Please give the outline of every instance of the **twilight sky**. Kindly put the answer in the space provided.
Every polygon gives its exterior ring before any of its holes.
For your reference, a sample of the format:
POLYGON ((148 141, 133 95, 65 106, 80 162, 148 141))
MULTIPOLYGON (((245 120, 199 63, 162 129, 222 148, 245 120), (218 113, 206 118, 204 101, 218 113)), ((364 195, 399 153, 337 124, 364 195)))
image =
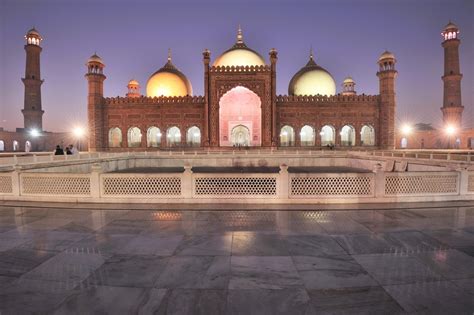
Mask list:
POLYGON ((173 62, 191 81, 195 95, 203 95, 203 76, 202 53, 204 48, 210 48, 212 60, 235 43, 236 26, 241 23, 246 44, 259 52, 268 60, 268 51, 274 46, 280 55, 277 66, 277 94, 286 94, 291 77, 307 62, 310 45, 314 47, 316 62, 334 75, 340 93, 340 85, 345 76, 351 75, 356 82, 356 89, 359 94, 378 94, 377 61, 379 55, 387 48, 396 55, 399 74, 397 81, 397 122, 431 122, 435 126, 441 126, 443 54, 440 32, 450 19, 460 27, 460 53, 465 127, 474 127, 474 0, 309 0, 305 1, 293 0, 204 1, 184 0, 163 1, 155 0, 0 0, 0 126, 10 131, 23 125, 22 114, 24 86, 21 81, 25 68, 24 34, 34 25, 44 38, 42 43, 41 68, 43 80, 42 97, 44 116, 44 129, 51 131, 66 131, 79 124, 86 125, 86 105, 87 85, 84 76, 86 59, 96 51, 103 58, 106 65, 105 96, 124 96, 128 80, 132 78, 140 81, 144 95, 147 78, 165 63, 168 47, 173 50, 173 62))

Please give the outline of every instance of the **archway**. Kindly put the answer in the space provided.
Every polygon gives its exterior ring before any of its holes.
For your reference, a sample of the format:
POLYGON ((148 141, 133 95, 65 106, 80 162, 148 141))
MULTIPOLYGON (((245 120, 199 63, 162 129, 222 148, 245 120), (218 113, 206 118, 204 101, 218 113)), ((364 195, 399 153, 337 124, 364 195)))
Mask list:
POLYGON ((283 146, 293 146, 295 141, 295 135, 293 127, 286 125, 282 127, 280 133, 280 145, 283 146))
POLYGON ((355 144, 355 130, 352 126, 348 125, 344 125, 346 126, 343 126, 340 133, 341 141, 341 146, 354 146, 355 144))
POLYGON ((31 142, 27 140, 25 143, 25 152, 27 153, 31 151, 31 146, 32 148, 31 142))
POLYGON ((190 127, 187 131, 186 138, 187 145, 190 146, 196 147, 200 146, 201 142, 201 134, 200 129, 196 126, 192 126, 194 127, 190 127))
POLYGON ((161 132, 159 128, 157 127, 151 126, 153 127, 149 127, 147 131, 147 147, 159 147, 161 143, 161 132))
POLYGON ((364 125, 361 129, 360 133, 361 135, 361 145, 366 146, 374 146, 375 144, 375 132, 373 127, 369 125, 364 125))
POLYGON ((407 137, 406 139, 405 137, 401 139, 401 148, 407 148, 408 144, 408 142, 407 137))
POLYGON ((335 129, 333 126, 329 125, 324 125, 326 126, 323 126, 320 133, 321 141, 321 146, 335 145, 335 129))
POLYGON ((2 140, 0 140, 0 152, 5 150, 4 141, 2 140))
POLYGON ((109 147, 115 148, 117 147, 121 147, 122 143, 122 132, 120 128, 116 127, 109 129, 109 147))
MULTIPOLYGON (((248 129, 248 146, 260 146, 262 140, 261 119, 261 101, 258 95, 249 89, 242 86, 237 86, 226 93, 222 96, 219 102, 219 142, 220 146, 234 146, 232 139, 234 127, 242 126, 248 129)), ((236 131, 243 132, 244 129, 236 129, 236 131)))
POLYGON ((19 149, 19 145, 18 141, 14 140, 13 143, 13 151, 18 151, 19 149))
POLYGON ((231 132, 231 142, 233 146, 241 147, 242 146, 249 146, 250 142, 251 142, 249 129, 245 126, 241 125, 238 125, 233 128, 231 132))
POLYGON ((179 146, 181 143, 181 134, 179 128, 175 126, 171 127, 167 130, 167 142, 168 146, 172 147, 173 146, 179 146))
POLYGON ((141 145, 141 140, 142 136, 141 131, 138 127, 131 127, 128 131, 128 147, 140 147, 141 145))
POLYGON ((302 127, 300 133, 300 140, 301 146, 314 146, 315 143, 314 130, 311 126, 307 125, 306 125, 302 127))

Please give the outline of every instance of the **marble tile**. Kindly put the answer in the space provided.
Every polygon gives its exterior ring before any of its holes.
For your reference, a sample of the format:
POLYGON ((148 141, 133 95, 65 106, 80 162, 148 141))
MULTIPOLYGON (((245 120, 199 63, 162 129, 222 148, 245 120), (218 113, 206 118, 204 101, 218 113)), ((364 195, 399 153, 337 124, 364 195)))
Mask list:
POLYGON ((231 279, 229 285, 229 289, 277 289, 302 287, 303 283, 300 278, 296 270, 292 260, 289 256, 231 256, 231 279))
POLYGON ((45 218, 41 218, 41 219, 18 227, 19 230, 24 230, 26 231, 31 230, 35 231, 36 230, 52 230, 60 227, 70 223, 71 221, 70 219, 66 219, 54 218, 47 217, 45 218))
POLYGON ((341 218, 330 218, 326 220, 322 220, 318 222, 327 233, 332 234, 348 233, 352 234, 367 233, 371 234, 371 231, 367 228, 361 224, 351 219, 341 218))
POLYGON ((1 276, 0 277, 0 289, 10 286, 18 279, 17 277, 1 276))
POLYGON ((447 279, 455 279, 470 278, 474 277, 474 257, 473 257, 454 249, 448 250, 438 250, 415 254, 415 256, 431 269, 442 276, 447 279))
POLYGON ((320 256, 322 257, 336 255, 341 255, 346 253, 344 249, 330 236, 326 235, 294 235, 285 237, 288 248, 290 255, 297 256, 320 256))
POLYGON ((222 235, 208 235, 186 236, 181 242, 178 246, 175 251, 176 255, 197 255, 195 256, 204 255, 209 256, 226 255, 230 255, 231 251, 232 239, 232 233, 227 233, 222 235))
POLYGON ((8 238, 2 237, 0 236, 0 255, 2 254, 1 251, 2 252, 15 248, 28 241, 28 238, 8 238))
POLYGON ((396 284, 402 284, 440 280, 442 277, 436 273, 412 255, 403 254, 383 254, 355 255, 353 256, 360 265, 378 282, 383 285, 396 284))
POLYGON ((93 285, 119 286, 136 287, 152 287, 165 268, 168 261, 168 258, 156 256, 132 255, 116 255, 106 260, 107 261, 92 273, 84 282, 93 285))
POLYGON ((449 281, 435 281, 433 282, 427 282, 397 285, 384 286, 384 288, 408 313, 439 314, 472 314, 474 311, 474 300, 473 296, 465 292, 449 281))
POLYGON ((233 232, 232 249, 232 255, 249 256, 289 256, 288 246, 286 240, 278 235, 257 233, 253 232, 233 232))
POLYGON ((80 251, 67 250, 55 256, 27 273, 23 275, 23 278, 40 280, 57 281, 69 283, 78 283, 86 279, 89 275, 103 264, 105 260, 103 256, 99 254, 80 251))
POLYGON ((360 314, 403 314, 405 313, 395 300, 381 287, 376 286, 370 287, 341 288, 335 289, 309 290, 308 293, 312 303, 315 314, 327 314, 342 315, 349 314, 353 315, 360 314))
POLYGON ((474 234, 467 232, 463 230, 449 229, 442 230, 433 230, 423 231, 423 233, 429 236, 450 247, 457 248, 474 246, 474 234))
POLYGON ((53 314, 133 314, 150 314, 157 310, 166 293, 165 290, 138 288, 103 286, 97 286, 74 291, 56 310, 53 314))
POLYGON ((28 272, 54 256, 54 253, 45 251, 24 249, 13 249, 0 253, 0 275, 5 276, 11 276, 16 277, 24 274, 28 272))
POLYGON ((174 289, 168 291, 161 303, 159 308, 156 310, 156 314, 185 315, 202 315, 225 314, 227 301, 226 302, 227 290, 196 289, 174 289))
POLYGON ((434 250, 445 249, 447 248, 447 246, 435 239, 419 231, 412 231, 392 232, 383 234, 385 239, 392 244, 392 248, 394 252, 400 251, 419 252, 434 250))
POLYGON ((290 220, 285 224, 280 224, 278 227, 278 233, 285 235, 322 235, 327 234, 327 231, 316 221, 290 220))
POLYGON ((389 243, 383 234, 371 233, 373 234, 351 234, 333 235, 334 239, 350 254, 364 254, 385 253, 389 253, 393 251, 394 245, 391 243, 389 243))
POLYGON ((54 230, 54 231, 63 232, 84 233, 94 233, 95 231, 93 228, 88 226, 88 224, 84 224, 76 222, 74 222, 74 221, 70 223, 60 227, 54 230))
POLYGON ((177 247, 182 241, 184 236, 180 235, 164 236, 152 236, 138 235, 130 240, 128 243, 117 251, 122 254, 133 255, 153 255, 168 256, 173 254, 177 247))
POLYGON ((110 256, 119 253, 136 235, 124 235, 110 234, 98 233, 83 239, 71 245, 68 249, 74 251, 94 253, 110 256))
POLYGON ((0 314, 51 314, 54 309, 72 293, 73 287, 72 287, 65 283, 53 281, 46 281, 26 279, 20 278, 11 285, 0 290, 0 314))
POLYGON ((474 295, 474 278, 470 278, 468 279, 464 279, 454 280, 450 281, 456 285, 456 286, 469 293, 474 295))
POLYGON ((308 290, 315 289, 343 288, 348 287, 357 287, 376 286, 377 284, 369 274, 349 255, 340 255, 336 256, 319 257, 305 256, 294 256, 293 259, 295 266, 305 286, 308 290))
POLYGON ((139 234, 145 230, 150 226, 150 221, 146 221, 124 220, 116 220, 109 223, 97 231, 100 233, 115 234, 139 234))
POLYGON ((57 251, 62 251, 70 247, 70 246, 78 241, 90 236, 89 234, 71 232, 51 231, 40 233, 36 234, 32 239, 26 242, 21 244, 18 248, 22 248, 38 250, 57 251))
POLYGON ((227 314, 238 315, 238 314, 247 315, 253 315, 270 314, 274 315, 281 314, 290 314, 294 315, 303 314, 312 314, 312 307, 307 292, 303 289, 299 289, 294 289, 269 290, 263 289, 229 290, 227 306, 227 314))
POLYGON ((222 289, 227 288, 230 277, 230 256, 172 256, 169 260, 164 270, 156 282, 154 287, 161 288, 176 288, 199 289, 206 289, 210 288, 217 289, 222 289))

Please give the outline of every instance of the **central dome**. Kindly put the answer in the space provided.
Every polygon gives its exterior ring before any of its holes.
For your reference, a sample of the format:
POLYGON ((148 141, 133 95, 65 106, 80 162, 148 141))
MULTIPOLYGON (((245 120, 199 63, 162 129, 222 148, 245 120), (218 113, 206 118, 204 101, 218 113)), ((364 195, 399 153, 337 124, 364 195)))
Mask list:
POLYGON ((336 84, 333 78, 329 72, 315 63, 313 59, 313 55, 311 51, 310 58, 307 64, 294 75, 289 84, 289 95, 295 95, 299 96, 310 95, 323 95, 330 96, 336 94, 336 84))
POLYGON ((243 41, 243 37, 241 28, 239 27, 237 36, 237 40, 233 47, 226 51, 221 55, 214 61, 213 66, 219 66, 223 67, 228 66, 262 66, 266 64, 262 56, 255 51, 247 47, 243 41))
POLYGON ((162 96, 169 97, 183 96, 192 95, 192 87, 189 81, 184 74, 177 69, 171 62, 171 55, 169 54, 167 63, 160 69, 150 76, 146 88, 146 92, 148 97, 158 97, 162 96))

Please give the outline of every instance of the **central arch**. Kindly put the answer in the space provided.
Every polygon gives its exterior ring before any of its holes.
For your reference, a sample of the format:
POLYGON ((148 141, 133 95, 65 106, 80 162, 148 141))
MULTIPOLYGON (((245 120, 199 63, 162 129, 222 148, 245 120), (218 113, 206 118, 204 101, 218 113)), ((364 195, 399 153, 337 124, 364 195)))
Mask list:
MULTIPOLYGON (((261 146, 262 140, 262 116, 261 101, 259 96, 248 88, 241 86, 237 86, 230 90, 221 97, 219 101, 219 146, 234 146, 239 144, 235 142, 233 131, 240 132, 241 137, 246 137, 246 142, 245 146, 261 146), (245 136, 246 132, 249 135, 245 136)), ((243 141, 243 138, 239 138, 243 141)))

